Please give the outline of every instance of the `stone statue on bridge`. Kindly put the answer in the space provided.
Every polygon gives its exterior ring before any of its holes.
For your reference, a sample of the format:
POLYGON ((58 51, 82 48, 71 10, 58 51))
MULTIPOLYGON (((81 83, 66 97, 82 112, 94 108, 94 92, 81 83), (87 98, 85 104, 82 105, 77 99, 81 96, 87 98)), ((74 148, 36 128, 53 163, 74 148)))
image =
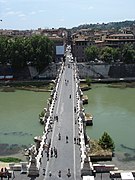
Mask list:
POLYGON ((29 177, 34 176, 39 176, 39 171, 37 167, 37 162, 35 152, 35 150, 33 146, 30 150, 30 159, 28 167, 28 175, 29 177))

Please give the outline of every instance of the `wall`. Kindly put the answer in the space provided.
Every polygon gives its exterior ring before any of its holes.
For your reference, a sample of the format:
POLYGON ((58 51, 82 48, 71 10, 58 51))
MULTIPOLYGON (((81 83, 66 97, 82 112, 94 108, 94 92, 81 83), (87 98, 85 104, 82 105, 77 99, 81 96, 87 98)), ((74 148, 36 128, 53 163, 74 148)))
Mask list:
POLYGON ((80 78, 84 78, 88 77, 95 78, 120 78, 131 77, 135 77, 135 64, 119 64, 115 65, 105 64, 94 64, 96 65, 92 64, 91 65, 84 63, 78 63, 78 67, 79 73, 80 78))

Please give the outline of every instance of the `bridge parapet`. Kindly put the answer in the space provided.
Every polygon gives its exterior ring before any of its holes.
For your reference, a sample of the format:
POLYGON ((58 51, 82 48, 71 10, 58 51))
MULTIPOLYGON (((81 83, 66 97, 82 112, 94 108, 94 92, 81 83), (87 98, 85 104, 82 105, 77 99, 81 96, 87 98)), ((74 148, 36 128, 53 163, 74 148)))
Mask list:
POLYGON ((79 85, 79 79, 77 75, 77 70, 75 71, 76 87, 76 91, 77 107, 77 111, 78 121, 78 125, 80 137, 80 143, 81 159, 81 168, 83 167, 84 161, 86 157, 86 150, 85 141, 84 132, 83 123, 83 119, 81 105, 82 104, 80 96, 80 91, 81 93, 79 85))
POLYGON ((84 112, 82 98, 81 98, 83 93, 82 92, 81 88, 80 87, 80 82, 78 74, 78 70, 75 71, 76 87, 76 94, 77 104, 77 108, 78 124, 80 139, 80 143, 81 159, 81 176, 88 175, 93 175, 94 173, 94 169, 89 156, 88 158, 87 155, 87 151, 85 141, 85 129, 84 125, 85 126, 84 122, 85 118, 85 114, 84 112))

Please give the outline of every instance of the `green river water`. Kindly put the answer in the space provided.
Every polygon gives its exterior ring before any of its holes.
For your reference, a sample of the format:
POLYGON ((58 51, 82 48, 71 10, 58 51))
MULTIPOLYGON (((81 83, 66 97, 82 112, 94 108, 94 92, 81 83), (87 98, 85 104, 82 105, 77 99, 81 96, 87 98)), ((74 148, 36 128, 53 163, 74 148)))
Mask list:
MULTIPOLYGON (((85 111, 92 114, 94 118, 92 127, 87 127, 87 132, 90 137, 98 139, 102 135, 104 131, 107 131, 114 141, 116 148, 116 152, 124 153, 128 153, 128 157, 135 156, 135 120, 135 88, 127 88, 123 89, 117 88, 108 88, 107 85, 93 84, 91 90, 84 92, 84 94, 87 94, 89 98, 89 104, 85 106, 85 111)), ((12 144, 24 145, 28 146, 28 145, 33 143, 33 137, 37 135, 42 135, 43 130, 43 126, 39 124, 38 117, 39 113, 41 112, 46 105, 46 101, 50 95, 50 93, 44 92, 38 92, 24 91, 18 90, 14 92, 0 92, 0 143, 2 148, 2 144, 14 145, 12 144)))
POLYGON ((38 116, 46 105, 47 100, 50 95, 50 93, 44 92, 38 92, 24 91, 18 90, 14 92, 0 92, 0 138, 1 150, 3 146, 2 144, 8 144, 9 146, 13 145, 12 146, 7 148, 10 149, 16 146, 16 143, 19 146, 24 145, 29 146, 29 145, 34 143, 33 138, 34 136, 38 135, 42 135, 43 129, 43 127, 39 122, 38 116))
POLYGON ((89 104, 84 106, 86 107, 85 108, 86 112, 91 113, 93 116, 93 126, 91 127, 87 127, 87 132, 90 137, 95 139, 99 139, 103 133, 104 131, 108 132, 114 141, 116 148, 116 152, 127 153, 131 156, 135 155, 135 139, 134 141, 135 135, 135 89, 133 88, 124 88, 126 89, 118 88, 111 88, 107 87, 107 85, 94 84, 93 86, 92 84, 92 89, 84 93, 88 95, 89 99, 89 104))

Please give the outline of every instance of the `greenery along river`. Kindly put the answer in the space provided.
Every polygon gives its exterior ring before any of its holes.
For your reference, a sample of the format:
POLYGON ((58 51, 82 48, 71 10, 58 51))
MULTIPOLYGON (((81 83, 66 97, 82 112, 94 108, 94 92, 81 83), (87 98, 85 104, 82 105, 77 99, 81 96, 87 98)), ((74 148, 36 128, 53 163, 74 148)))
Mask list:
POLYGON ((5 155, 17 153, 20 147, 23 146, 28 146, 33 143, 33 137, 37 135, 42 135, 43 129, 43 127, 39 122, 38 116, 46 105, 47 100, 51 93, 47 92, 36 92, 28 91, 18 90, 14 92, 0 92, 0 155, 5 155))
POLYGON ((117 153, 119 152, 129 157, 130 158, 135 156, 135 139, 134 141, 135 133, 135 89, 133 88, 114 88, 106 87, 109 85, 93 84, 92 89, 83 93, 88 95, 89 99, 89 104, 85 106, 85 110, 93 115, 94 119, 93 120, 93 127, 87 127, 87 132, 90 137, 95 139, 99 139, 103 133, 104 131, 108 132, 110 136, 111 136, 115 143, 117 153))

